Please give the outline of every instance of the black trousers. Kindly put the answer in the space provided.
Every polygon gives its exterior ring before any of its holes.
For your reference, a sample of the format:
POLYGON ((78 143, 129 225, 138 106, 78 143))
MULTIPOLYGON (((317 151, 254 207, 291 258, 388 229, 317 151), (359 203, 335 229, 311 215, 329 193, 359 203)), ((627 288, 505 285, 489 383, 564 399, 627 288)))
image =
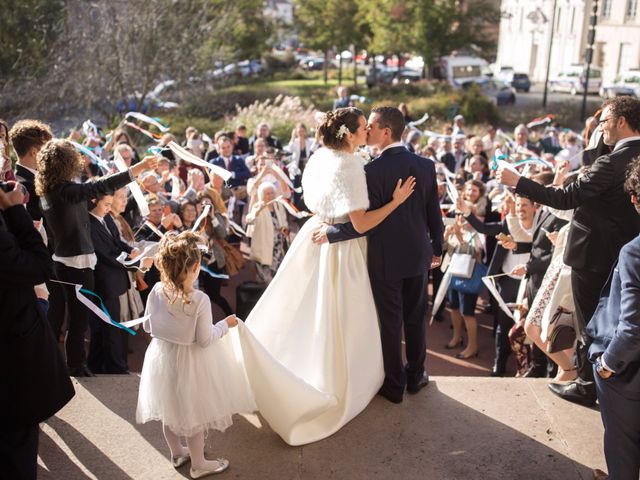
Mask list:
POLYGON ((426 356, 425 318, 427 307, 427 296, 426 292, 428 277, 426 271, 423 275, 397 280, 387 280, 370 275, 373 295, 380 322, 382 351, 385 374, 384 389, 393 394, 402 395, 406 385, 416 384, 423 375, 426 356), (407 365, 403 366, 402 353, 402 332, 404 327, 404 334, 407 365))
POLYGON ((576 349, 576 365, 578 368, 578 375, 580 379, 586 382, 594 382, 592 366, 588 359, 588 350, 591 342, 586 334, 585 329, 597 307, 601 291, 608 279, 609 273, 583 271, 574 269, 571 273, 571 283, 576 315, 579 327, 586 342, 578 342, 576 349))
POLYGON ((0 430, 0 478, 4 479, 19 480, 35 480, 37 476, 37 460, 39 428, 38 423, 36 425, 17 430, 10 431, 0 430))
MULTIPOLYGON (((65 315, 65 305, 68 313, 68 326, 65 343, 66 359, 69 368, 77 368, 86 362, 84 343, 90 312, 77 298, 74 286, 52 282, 55 286, 50 293, 48 319, 57 339, 60 335, 65 315)), ((90 269, 77 269, 68 267, 58 262, 54 262, 53 267, 55 279, 76 284, 81 284, 85 289, 94 290, 94 272, 90 269)))
MULTIPOLYGON (((94 314, 90 314, 89 322, 91 333, 88 361, 88 366, 93 373, 110 374, 123 374, 128 372, 127 361, 127 337, 129 333, 117 327, 109 325, 94 314)), ((114 320, 118 321, 120 317, 120 304, 118 298, 103 297, 104 304, 110 315, 114 320)))
MULTIPOLYGON (((205 292, 210 298, 211 302, 219 306, 227 316, 232 314, 233 312, 228 302, 221 294, 222 279, 214 278, 205 272, 201 272, 199 276, 199 280, 205 292)), ((215 271, 217 268, 213 267, 215 271)))
MULTIPOLYGON (((502 373, 505 369, 507 360, 511 353, 511 347, 509 339, 509 332, 515 321, 507 315, 500 307, 496 305, 496 317, 497 325, 495 339, 495 357, 494 364, 496 371, 502 373)), ((497 278, 497 288, 501 295, 505 303, 516 302, 518 291, 521 281, 505 275, 497 278)))
MULTIPOLYGON (((432 302, 435 297, 443 279, 444 275, 441 269, 439 267, 429 270, 429 275, 431 278, 433 289, 433 295, 432 302)), ((443 314, 446 306, 446 299, 440 306, 437 312, 431 312, 432 316, 439 317, 443 314)))
POLYGON ((595 381, 599 405, 604 428, 604 451, 610 480, 638 480, 640 476, 640 398, 637 393, 633 395, 626 394, 624 388, 624 379, 617 378, 615 375, 606 380, 602 379, 592 370, 595 381))

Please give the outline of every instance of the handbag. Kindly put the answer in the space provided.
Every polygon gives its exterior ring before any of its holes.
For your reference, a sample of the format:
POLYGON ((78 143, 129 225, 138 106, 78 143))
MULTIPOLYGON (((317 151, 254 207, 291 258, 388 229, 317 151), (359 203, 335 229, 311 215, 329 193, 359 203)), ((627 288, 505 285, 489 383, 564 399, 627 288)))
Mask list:
POLYGON ((475 263, 476 263, 473 255, 466 253, 462 253, 456 252, 452 255, 449 267, 450 274, 454 277, 462 278, 467 279, 471 278, 473 274, 475 263))
POLYGON ((469 278, 460 277, 456 276, 452 276, 451 281, 451 288, 464 294, 472 294, 476 295, 480 293, 483 285, 482 278, 487 275, 488 267, 480 262, 475 262, 472 274, 469 278))
POLYGON ((550 322, 549 327, 547 350, 548 353, 554 353, 572 348, 576 340, 576 335, 574 313, 561 307, 558 307, 550 322))

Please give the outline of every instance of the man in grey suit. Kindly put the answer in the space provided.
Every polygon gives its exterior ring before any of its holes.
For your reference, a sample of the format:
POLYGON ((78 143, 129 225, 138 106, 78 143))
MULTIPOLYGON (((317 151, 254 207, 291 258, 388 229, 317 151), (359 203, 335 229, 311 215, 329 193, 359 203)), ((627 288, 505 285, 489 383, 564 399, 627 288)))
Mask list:
MULTIPOLYGON (((624 246, 603 290, 596 310, 586 330, 593 341, 589 349, 589 360, 594 363, 595 382, 603 423, 605 428, 604 441, 605 456, 609 472, 609 478, 613 480, 638 480, 640 476, 640 235, 624 246)), ((631 194, 631 201, 640 214, 640 155, 630 165, 625 186, 626 191, 631 194)))

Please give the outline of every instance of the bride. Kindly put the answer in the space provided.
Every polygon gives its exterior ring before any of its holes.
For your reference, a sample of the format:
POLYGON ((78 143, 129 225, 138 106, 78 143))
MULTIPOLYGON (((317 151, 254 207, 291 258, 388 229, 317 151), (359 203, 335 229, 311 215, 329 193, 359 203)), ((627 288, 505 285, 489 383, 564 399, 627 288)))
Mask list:
POLYGON ((307 444, 330 436, 362 411, 381 387, 384 377, 379 327, 367 269, 367 239, 363 237, 334 244, 315 245, 310 237, 321 222, 351 222, 360 234, 375 227, 412 194, 415 183, 414 177, 398 182, 391 201, 377 210, 367 211, 369 204, 363 158, 353 152, 361 145, 366 144, 367 128, 364 114, 357 108, 343 108, 327 114, 317 132, 324 146, 309 159, 302 180, 305 203, 316 214, 300 230, 273 280, 239 331, 241 351, 258 408, 273 430, 291 445, 307 444))

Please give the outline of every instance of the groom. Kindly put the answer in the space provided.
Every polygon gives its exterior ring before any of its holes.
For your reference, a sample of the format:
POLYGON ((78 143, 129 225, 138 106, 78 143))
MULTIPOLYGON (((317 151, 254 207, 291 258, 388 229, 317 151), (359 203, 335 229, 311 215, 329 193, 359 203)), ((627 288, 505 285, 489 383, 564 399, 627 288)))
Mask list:
MULTIPOLYGON (((385 379, 379 393, 393 403, 402 403, 405 385, 409 393, 416 393, 429 383, 424 367, 426 355, 425 318, 427 304, 428 270, 440 265, 444 228, 438 199, 436 175, 434 163, 409 152, 401 142, 401 136, 405 128, 405 120, 399 109, 392 107, 379 107, 373 109, 368 122, 368 145, 377 146, 382 153, 365 167, 371 210, 379 208, 391 200, 397 180, 413 176, 417 179, 414 193, 379 225, 368 233, 368 266, 372 289, 380 323, 385 379), (407 366, 402 364, 402 332, 404 326, 407 366)), ((335 242, 352 239, 360 236, 350 223, 321 226, 313 235, 314 243, 335 242)))

